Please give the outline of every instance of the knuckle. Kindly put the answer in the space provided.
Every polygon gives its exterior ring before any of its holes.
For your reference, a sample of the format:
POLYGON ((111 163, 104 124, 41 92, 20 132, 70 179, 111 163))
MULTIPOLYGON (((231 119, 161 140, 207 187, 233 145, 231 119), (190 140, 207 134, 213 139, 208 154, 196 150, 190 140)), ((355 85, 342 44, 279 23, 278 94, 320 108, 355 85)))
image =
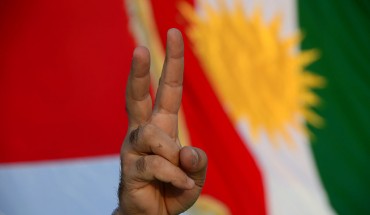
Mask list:
POLYGON ((137 128, 130 132, 129 137, 129 143, 135 148, 137 148, 139 144, 146 141, 151 139, 151 138, 155 133, 152 125, 148 124, 143 124, 145 125, 139 125, 137 128))
POLYGON ((140 132, 142 128, 142 126, 137 126, 139 127, 130 132, 129 137, 129 143, 132 145, 137 145, 139 137, 140 132))
POLYGON ((136 169, 138 173, 142 173, 146 171, 147 167, 147 163, 146 156, 141 156, 136 162, 136 169))
POLYGON ((125 175, 130 172, 131 167, 133 162, 133 160, 128 154, 124 156, 121 156, 121 173, 122 171, 123 175, 125 175))

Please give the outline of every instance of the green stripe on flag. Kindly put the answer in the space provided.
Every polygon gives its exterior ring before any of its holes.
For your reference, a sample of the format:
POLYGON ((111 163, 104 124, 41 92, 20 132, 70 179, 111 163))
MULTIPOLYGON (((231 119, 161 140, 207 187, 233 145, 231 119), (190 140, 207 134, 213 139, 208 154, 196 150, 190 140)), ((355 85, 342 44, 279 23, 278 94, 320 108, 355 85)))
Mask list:
POLYGON ((370 3, 363 0, 354 0, 350 1, 344 0, 300 0, 299 5, 299 20, 301 28, 305 36, 302 46, 303 50, 315 48, 319 50, 321 54, 320 59, 311 65, 308 69, 324 77, 327 82, 326 88, 316 91, 322 100, 322 105, 315 110, 325 119, 325 125, 321 128, 310 128, 314 135, 312 139, 312 148, 323 184, 328 194, 331 203, 339 214, 370 214, 370 65, 370 3))

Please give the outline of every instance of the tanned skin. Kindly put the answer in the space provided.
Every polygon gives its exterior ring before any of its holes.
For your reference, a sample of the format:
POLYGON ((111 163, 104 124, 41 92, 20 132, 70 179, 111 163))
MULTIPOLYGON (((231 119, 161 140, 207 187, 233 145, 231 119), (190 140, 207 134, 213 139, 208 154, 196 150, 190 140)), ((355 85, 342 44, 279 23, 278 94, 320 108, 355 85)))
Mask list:
POLYGON ((199 196, 205 181, 207 165, 207 155, 200 149, 188 146, 182 147, 178 137, 178 112, 180 107, 183 87, 184 57, 184 46, 181 33, 176 29, 170 29, 167 34, 166 55, 161 77, 153 108, 149 90, 150 86, 150 53, 146 47, 138 47, 134 50, 130 74, 128 80, 126 92, 126 107, 129 121, 127 134, 121 149, 121 178, 119 192, 119 206, 114 213, 118 215, 169 215, 180 214, 193 205, 199 196))

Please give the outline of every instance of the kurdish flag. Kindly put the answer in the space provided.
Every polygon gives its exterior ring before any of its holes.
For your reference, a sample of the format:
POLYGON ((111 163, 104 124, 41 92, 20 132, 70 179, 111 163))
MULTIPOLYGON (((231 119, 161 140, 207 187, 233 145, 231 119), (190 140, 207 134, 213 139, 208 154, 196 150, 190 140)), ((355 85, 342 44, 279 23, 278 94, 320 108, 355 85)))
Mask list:
POLYGON ((33 0, 6 0, 1 3, 0 38, 0 214, 10 215, 71 214, 110 214, 117 205, 116 193, 119 179, 119 150, 125 134, 127 121, 124 110, 124 92, 132 51, 136 45, 146 45, 152 53, 152 86, 155 91, 163 61, 165 36, 168 28, 177 27, 183 32, 185 43, 185 68, 183 103, 180 112, 180 138, 183 145, 194 145, 205 150, 209 158, 209 165, 205 187, 198 201, 186 214, 370 214, 370 168, 370 130, 370 68, 368 64, 370 57, 370 5, 366 1, 272 0, 194 0, 156 1, 132 0, 69 0, 61 1, 33 0))

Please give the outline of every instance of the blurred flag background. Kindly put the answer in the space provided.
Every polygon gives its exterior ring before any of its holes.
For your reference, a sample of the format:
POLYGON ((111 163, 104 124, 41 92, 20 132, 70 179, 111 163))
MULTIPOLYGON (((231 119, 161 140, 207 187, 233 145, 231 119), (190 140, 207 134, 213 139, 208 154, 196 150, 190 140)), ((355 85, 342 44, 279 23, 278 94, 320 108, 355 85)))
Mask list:
POLYGON ((71 0, 59 1, 37 0, 1 0, 0 5, 0 215, 81 214, 110 214, 117 205, 117 192, 119 177, 119 152, 127 127, 127 120, 124 109, 124 92, 133 48, 137 45, 145 45, 150 49, 152 57, 152 87, 155 92, 163 61, 165 38, 168 28, 177 27, 183 32, 185 43, 185 69, 183 103, 180 112, 180 138, 183 145, 192 145, 204 149, 210 158, 206 184, 199 200, 187 213, 216 215, 241 214, 370 214, 370 129, 370 2, 363 0, 346 1, 292 0, 178 0, 174 1, 150 0, 71 0))

